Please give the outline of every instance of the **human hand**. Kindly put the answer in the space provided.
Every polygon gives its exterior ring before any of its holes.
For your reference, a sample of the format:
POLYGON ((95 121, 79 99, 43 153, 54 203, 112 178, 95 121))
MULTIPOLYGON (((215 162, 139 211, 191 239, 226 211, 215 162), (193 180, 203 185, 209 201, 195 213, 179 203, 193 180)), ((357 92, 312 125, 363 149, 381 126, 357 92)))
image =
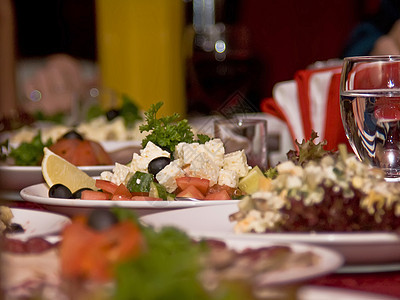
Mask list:
POLYGON ((24 105, 24 109, 28 112, 32 113, 39 110, 46 114, 51 115, 61 111, 67 112, 70 111, 74 103, 82 92, 85 85, 83 78, 81 66, 79 61, 68 55, 64 54, 56 54, 48 57, 45 65, 34 73, 32 77, 27 80, 23 85, 24 96, 29 100, 24 105))

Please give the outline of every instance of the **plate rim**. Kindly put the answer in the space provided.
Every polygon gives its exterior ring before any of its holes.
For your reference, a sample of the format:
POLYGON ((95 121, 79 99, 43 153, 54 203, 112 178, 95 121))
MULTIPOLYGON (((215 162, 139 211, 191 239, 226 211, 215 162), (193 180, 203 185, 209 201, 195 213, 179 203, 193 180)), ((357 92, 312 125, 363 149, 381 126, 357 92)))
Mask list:
MULTIPOLYGON (((32 209, 16 207, 10 207, 12 214, 13 212, 13 218, 10 220, 14 223, 18 223, 18 214, 22 213, 30 215, 54 217, 59 220, 57 222, 68 224, 72 222, 71 218, 65 215, 58 213, 44 210, 32 209)), ((25 231, 21 233, 6 234, 6 237, 12 239, 22 240, 24 241, 36 237, 44 237, 52 235, 58 234, 62 228, 50 228, 44 233, 35 234, 33 233, 27 233, 25 228, 25 231)), ((32 219, 29 219, 28 223, 32 223, 32 219)))
POLYGON ((20 192, 20 196, 26 201, 42 204, 53 206, 59 206, 75 208, 94 207, 119 207, 141 209, 139 208, 148 209, 161 209, 163 208, 168 209, 199 207, 220 205, 233 204, 237 204, 240 200, 223 200, 191 201, 147 201, 107 200, 92 200, 70 199, 59 199, 33 195, 29 195, 29 191, 32 189, 44 187, 45 189, 46 183, 40 183, 23 188, 20 192), (54 201, 59 201, 59 203, 55 203, 54 201), (50 199, 55 199, 51 201, 50 199))
MULTIPOLYGON (((25 171, 26 172, 30 172, 34 171, 41 172, 41 166, 18 166, 4 165, 0 165, 0 171, 12 171, 16 172, 20 171, 21 172, 25 171)), ((114 169, 115 165, 97 165, 95 166, 78 166, 78 168, 84 171, 99 171, 103 169, 103 168, 107 168, 106 170, 114 169)))
MULTIPOLYGON (((233 240, 229 237, 222 237, 218 239, 225 241, 228 247, 234 249, 236 247, 231 245, 239 242, 246 245, 243 249, 248 248, 258 249, 262 247, 285 246, 289 247, 293 252, 305 252, 310 251, 314 254, 319 256, 319 262, 315 265, 309 268, 303 268, 299 269, 304 272, 299 276, 295 275, 286 279, 274 280, 276 279, 265 279, 260 285, 267 285, 271 284, 275 285, 280 284, 288 284, 296 282, 304 282, 310 279, 332 273, 340 268, 344 263, 344 257, 339 253, 328 248, 310 244, 289 242, 267 241, 258 241, 254 240, 249 243, 246 241, 240 240, 233 240)), ((296 267, 288 272, 290 273, 296 271, 296 267)), ((268 277, 274 274, 275 273, 263 275, 268 277)), ((283 272, 284 275, 288 273, 282 270, 277 272, 283 272)))

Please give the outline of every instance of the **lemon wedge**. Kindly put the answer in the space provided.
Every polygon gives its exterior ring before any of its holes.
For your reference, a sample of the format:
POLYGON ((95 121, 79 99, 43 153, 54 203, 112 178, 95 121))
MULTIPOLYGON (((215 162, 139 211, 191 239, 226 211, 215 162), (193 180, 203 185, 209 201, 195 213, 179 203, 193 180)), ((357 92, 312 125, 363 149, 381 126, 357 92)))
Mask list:
POLYGON ((60 183, 64 185, 74 192, 82 188, 89 188, 97 191, 95 184, 95 179, 91 177, 74 165, 69 162, 63 158, 54 153, 46 147, 44 149, 44 155, 41 166, 42 170, 43 177, 45 181, 48 185, 50 187, 55 184, 60 183))

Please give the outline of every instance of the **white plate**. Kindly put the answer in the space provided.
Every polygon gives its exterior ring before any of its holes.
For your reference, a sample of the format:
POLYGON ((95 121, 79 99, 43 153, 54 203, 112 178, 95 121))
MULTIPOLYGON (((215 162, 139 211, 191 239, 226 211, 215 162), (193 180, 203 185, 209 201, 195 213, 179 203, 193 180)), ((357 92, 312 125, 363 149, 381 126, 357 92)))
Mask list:
MULTIPOLYGON (((19 191, 24 188, 32 185, 37 184, 44 182, 43 176, 42 175, 41 166, 0 166, 0 190, 13 191, 19 191)), ((78 167, 92 177, 99 176, 102 171, 111 171, 114 167, 114 165, 104 165, 100 166, 82 166, 78 167)))
POLYGON ((10 208, 14 216, 11 222, 21 225, 24 229, 24 233, 15 233, 7 234, 7 237, 15 239, 24 240, 34 237, 39 236, 44 237, 50 235, 58 234, 66 225, 71 223, 71 221, 68 217, 54 213, 36 210, 14 208, 10 208))
POLYGON ((295 243, 280 243, 268 241, 247 241, 221 237, 220 240, 223 240, 229 248, 239 251, 249 248, 256 249, 262 247, 285 246, 290 247, 293 252, 298 253, 310 252, 319 257, 315 264, 307 267, 293 266, 283 270, 279 270, 268 272, 262 275, 262 279, 260 280, 260 284, 265 285, 276 285, 302 282, 309 279, 319 277, 333 272, 339 268, 343 263, 343 257, 338 253, 326 248, 310 245, 295 243))
POLYGON ((307 243, 328 247, 339 252, 345 257, 347 265, 360 265, 365 264, 372 265, 391 264, 400 262, 400 236, 393 233, 278 233, 258 234, 254 233, 238 234, 234 233, 234 223, 231 223, 228 218, 230 214, 238 211, 237 204, 228 204, 215 207, 201 207, 194 209, 189 208, 184 210, 164 212, 142 217, 141 220, 146 223, 158 227, 168 225, 172 225, 187 231, 190 235, 198 237, 202 236, 209 237, 228 237, 234 239, 249 240, 260 240, 307 243))
POLYGON ((321 287, 315 286, 304 286, 298 291, 297 298, 299 300, 325 300, 329 299, 352 300, 393 300, 398 299, 393 297, 380 294, 365 292, 342 288, 321 287))
POLYGON ((129 148, 130 149, 134 149, 141 148, 141 141, 132 140, 130 141, 101 141, 100 143, 106 152, 111 152, 118 151, 129 148))
POLYGON ((21 196, 24 200, 41 204, 49 210, 62 213, 69 215, 86 214, 94 208, 108 208, 117 206, 120 207, 133 209, 140 215, 145 215, 150 213, 161 212, 167 210, 206 206, 213 206, 227 204, 237 204, 239 200, 224 200, 202 201, 198 201, 194 202, 190 201, 121 201, 99 200, 64 199, 50 198, 48 196, 48 186, 45 184, 38 184, 23 189, 20 193, 21 196))

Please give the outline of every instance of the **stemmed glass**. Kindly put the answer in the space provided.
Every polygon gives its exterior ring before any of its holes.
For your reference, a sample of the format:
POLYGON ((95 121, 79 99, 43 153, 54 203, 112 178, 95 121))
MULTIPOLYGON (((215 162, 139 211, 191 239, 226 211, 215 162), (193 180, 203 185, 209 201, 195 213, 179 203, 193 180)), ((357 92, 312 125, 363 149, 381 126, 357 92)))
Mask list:
POLYGON ((340 104, 342 121, 347 137, 352 148, 360 160, 364 161, 372 166, 380 168, 386 173, 385 178, 390 181, 400 181, 400 56, 376 56, 354 57, 345 58, 341 75, 340 92, 340 104))

